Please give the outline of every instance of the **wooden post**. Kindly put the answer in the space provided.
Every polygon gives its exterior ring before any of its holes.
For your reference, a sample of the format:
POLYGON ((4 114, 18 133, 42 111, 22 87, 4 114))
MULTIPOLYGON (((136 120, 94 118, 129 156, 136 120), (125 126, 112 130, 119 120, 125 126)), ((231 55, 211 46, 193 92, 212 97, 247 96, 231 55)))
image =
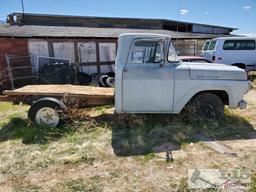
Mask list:
POLYGON ((79 48, 78 49, 78 45, 77 41, 74 41, 74 47, 75 63, 75 82, 76 84, 80 83, 78 81, 78 74, 80 70, 79 67, 81 65, 82 59, 81 59, 79 54, 81 54, 81 52, 79 48))
POLYGON ((96 42, 96 51, 97 65, 97 73, 100 73, 101 72, 100 65, 100 55, 99 46, 99 42, 96 42))

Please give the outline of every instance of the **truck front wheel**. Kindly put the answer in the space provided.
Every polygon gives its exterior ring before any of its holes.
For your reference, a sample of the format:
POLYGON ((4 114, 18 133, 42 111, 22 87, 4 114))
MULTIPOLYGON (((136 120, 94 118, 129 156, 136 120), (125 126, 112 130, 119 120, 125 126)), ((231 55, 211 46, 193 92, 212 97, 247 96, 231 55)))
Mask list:
POLYGON ((198 95, 192 100, 192 104, 193 110, 198 116, 205 120, 216 121, 220 120, 224 115, 224 104, 220 97, 212 93, 202 93, 198 95))

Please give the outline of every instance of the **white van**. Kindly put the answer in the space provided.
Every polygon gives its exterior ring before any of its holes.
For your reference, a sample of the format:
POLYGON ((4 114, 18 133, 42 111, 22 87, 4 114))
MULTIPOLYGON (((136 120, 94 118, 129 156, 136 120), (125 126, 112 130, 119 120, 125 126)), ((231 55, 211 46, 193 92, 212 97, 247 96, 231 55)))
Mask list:
POLYGON ((251 71, 256 70, 256 38, 244 37, 222 37, 220 38, 216 38, 210 41, 206 41, 203 47, 202 52, 202 56, 215 63, 219 63, 224 64, 233 65, 246 70, 247 71, 251 71))

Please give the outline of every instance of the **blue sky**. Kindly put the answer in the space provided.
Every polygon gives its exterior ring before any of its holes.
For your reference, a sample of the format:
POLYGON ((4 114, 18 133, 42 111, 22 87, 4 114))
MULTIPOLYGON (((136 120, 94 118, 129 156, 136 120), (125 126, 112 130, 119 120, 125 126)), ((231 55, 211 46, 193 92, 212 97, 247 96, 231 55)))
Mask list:
MULTIPOLYGON (((239 28, 239 30, 234 33, 239 34, 256 34, 256 0, 129 0, 125 1, 119 0, 24 0, 25 12, 38 13, 72 15, 97 16, 124 17, 147 18, 162 18, 209 24, 239 28)), ((20 0, 0 0, 0 19, 5 21, 6 14, 14 12, 21 12, 21 5, 20 0)))

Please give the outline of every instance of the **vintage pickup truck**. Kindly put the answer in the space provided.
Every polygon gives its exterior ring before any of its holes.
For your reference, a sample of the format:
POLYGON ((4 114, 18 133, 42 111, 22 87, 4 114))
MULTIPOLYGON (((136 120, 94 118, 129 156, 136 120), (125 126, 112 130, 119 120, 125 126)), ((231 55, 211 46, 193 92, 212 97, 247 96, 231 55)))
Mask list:
POLYGON ((224 113, 224 105, 228 105, 232 108, 246 108, 246 103, 242 98, 250 90, 250 84, 247 80, 247 75, 245 71, 236 67, 221 64, 189 63, 183 63, 179 61, 172 45, 170 36, 149 34, 125 34, 120 36, 119 41, 119 46, 116 61, 115 107, 116 113, 179 113, 187 104, 191 104, 199 115, 209 119, 220 119, 224 113))
MULTIPOLYGON (((237 67, 220 64, 208 63, 183 63, 179 61, 172 45, 170 36, 154 34, 124 34, 119 37, 118 44, 119 45, 115 65, 115 89, 112 94, 116 113, 180 113, 186 106, 190 106, 193 111, 205 119, 218 120, 224 116, 224 106, 227 105, 232 108, 246 108, 246 101, 243 100, 244 95, 249 91, 250 85, 245 71, 237 67)), ((44 93, 41 89, 40 99, 33 103, 29 111, 29 118, 38 124, 45 123, 55 127, 59 122, 59 115, 57 110, 65 108, 66 102, 56 92, 57 88, 51 92, 51 90, 47 88, 44 93)), ((69 91, 69 96, 77 96, 81 97, 81 89, 85 90, 86 98, 94 99, 99 98, 109 97, 106 91, 108 88, 95 88, 90 87, 90 91, 94 93, 88 96, 89 87, 85 86, 82 89, 80 86, 76 94, 72 93, 72 87, 67 91, 63 91, 63 95, 67 96, 69 91), (99 89, 101 92, 95 93, 99 89)), ((22 90, 18 91, 13 91, 6 92, 7 95, 24 95, 28 96, 33 94, 22 90)), ((33 88, 34 92, 37 89, 33 88)))

